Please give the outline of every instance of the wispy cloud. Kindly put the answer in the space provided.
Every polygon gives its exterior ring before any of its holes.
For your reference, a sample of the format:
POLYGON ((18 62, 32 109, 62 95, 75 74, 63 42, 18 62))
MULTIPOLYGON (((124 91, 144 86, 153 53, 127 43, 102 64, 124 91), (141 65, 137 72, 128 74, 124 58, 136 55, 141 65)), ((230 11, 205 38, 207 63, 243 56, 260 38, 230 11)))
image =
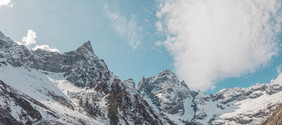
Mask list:
MULTIPOLYGON (((17 40, 16 42, 17 44, 22 45, 23 45, 29 48, 30 46, 35 44, 37 43, 35 39, 37 38, 36 33, 37 32, 32 31, 34 30, 29 29, 27 35, 22 38, 22 41, 18 42, 17 40)), ((59 50, 55 48, 51 48, 47 45, 43 44, 45 45, 37 45, 33 48, 31 49, 35 51, 35 50, 39 49, 51 52, 60 52, 59 50)))
POLYGON ((278 73, 282 73, 282 65, 280 65, 276 67, 277 74, 278 73))
POLYGON ((12 2, 10 1, 12 0, 0 0, 0 7, 7 7, 12 8, 13 6, 12 2))
POLYGON ((275 40, 277 35, 281 30, 281 22, 282 18, 281 7, 281 0, 202 0, 160 0, 159 5, 160 8, 156 15, 160 20, 161 23, 157 22, 156 25, 158 29, 166 35, 167 39, 162 43, 158 42, 157 45, 165 45, 174 57, 174 64, 177 74, 188 83, 191 88, 204 90, 214 88, 215 83, 220 80, 230 77, 238 77, 251 72, 254 72, 258 69, 268 64, 272 57, 277 54, 280 45, 275 40))
POLYGON ((107 17, 111 20, 113 27, 116 31, 120 37, 127 41, 127 42, 134 50, 143 42, 141 42, 143 35, 142 37, 141 33, 143 29, 141 26, 138 26, 134 16, 131 16, 130 20, 120 14, 118 11, 115 11, 109 10, 108 4, 105 4, 104 7, 104 12, 107 17))

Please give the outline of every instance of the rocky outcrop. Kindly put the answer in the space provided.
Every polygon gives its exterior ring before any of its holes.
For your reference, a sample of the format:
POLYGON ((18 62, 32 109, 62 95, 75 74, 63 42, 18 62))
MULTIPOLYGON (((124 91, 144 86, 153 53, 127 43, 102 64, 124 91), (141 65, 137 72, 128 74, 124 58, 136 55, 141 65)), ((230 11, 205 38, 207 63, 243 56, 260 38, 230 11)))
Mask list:
POLYGON ((102 83, 104 84, 109 78, 110 73, 106 65, 103 60, 101 60, 95 55, 91 45, 90 41, 88 41, 81 46, 75 51, 66 52, 66 53, 49 52, 42 50, 38 49, 31 54, 30 59, 32 63, 30 64, 25 64, 27 65, 31 68, 39 69, 41 70, 53 72, 61 72, 65 73, 65 75, 66 79, 75 85, 82 88, 87 87, 93 88, 97 83, 102 83))
POLYGON ((87 87, 93 88, 96 84, 101 83, 105 83, 109 78, 110 72, 107 67, 103 60, 101 60, 95 55, 91 45, 90 41, 88 41, 78 48, 77 50, 63 53, 54 52, 50 52, 43 50, 38 49, 34 51, 28 50, 24 45, 19 45, 13 41, 9 38, 0 33, 1 34, 0 43, 0 53, 1 57, 7 59, 7 62, 12 65, 18 67, 34 68, 35 69, 52 72, 60 72, 65 73, 65 78, 75 85, 82 88, 87 87))
POLYGON ((160 125, 164 124, 164 120, 153 110, 149 105, 135 90, 134 85, 133 87, 131 86, 135 84, 133 80, 130 80, 122 81, 118 79, 113 79, 112 89, 108 97, 106 98, 108 99, 107 103, 109 107, 108 109, 109 113, 109 117, 111 120, 111 124, 113 125, 119 122, 123 124, 130 124, 143 125, 141 124, 154 125, 158 124, 160 125))
POLYGON ((0 30, 0 56, 1 58, 5 58, 8 63, 12 65, 17 67, 22 66, 26 66, 23 64, 27 63, 31 63, 29 62, 29 58, 31 54, 31 52, 25 46, 21 46, 16 43, 8 37, 6 37, 0 30))
POLYGON ((282 103, 280 103, 277 107, 275 111, 273 113, 262 125, 281 125, 282 123, 282 103))

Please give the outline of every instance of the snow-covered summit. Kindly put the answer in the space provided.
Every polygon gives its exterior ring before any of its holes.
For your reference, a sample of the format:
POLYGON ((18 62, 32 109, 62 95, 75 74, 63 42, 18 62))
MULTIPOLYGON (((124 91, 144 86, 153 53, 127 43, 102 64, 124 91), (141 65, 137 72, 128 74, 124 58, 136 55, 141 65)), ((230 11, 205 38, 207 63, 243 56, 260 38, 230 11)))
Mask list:
MULTIPOLYGON (((176 75, 172 72, 170 70, 166 70, 161 72, 155 76, 150 77, 146 79, 147 78, 142 78, 142 80, 140 81, 138 86, 137 89, 141 94, 145 94, 149 95, 153 94, 154 95, 163 94, 167 94, 169 97, 169 95, 178 97, 183 99, 188 97, 191 93, 191 91, 188 87, 184 81, 182 81, 180 82, 176 75)), ((169 98, 173 98, 175 97, 171 97, 169 98)))
POLYGON ((185 82, 183 81, 180 82, 176 75, 172 72, 169 70, 165 70, 154 76, 148 78, 144 78, 140 81, 137 89, 138 91, 155 109, 156 110, 161 114, 171 123, 173 123, 169 117, 172 115, 178 116, 180 117, 189 112, 190 113, 194 113, 187 110, 185 110, 184 101, 186 99, 190 99, 195 92, 189 89, 185 82))
POLYGON ((85 54, 94 55, 95 55, 94 52, 93 47, 92 49, 91 43, 92 42, 88 41, 84 43, 83 44, 83 45, 76 49, 76 52, 85 54))

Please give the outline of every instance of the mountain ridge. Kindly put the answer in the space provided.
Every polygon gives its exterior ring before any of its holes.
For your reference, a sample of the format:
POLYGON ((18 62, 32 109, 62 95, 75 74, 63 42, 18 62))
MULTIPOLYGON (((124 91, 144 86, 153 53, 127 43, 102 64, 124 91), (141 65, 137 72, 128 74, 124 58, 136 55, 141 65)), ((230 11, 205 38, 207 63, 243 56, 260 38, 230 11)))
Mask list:
MULTIPOLYGON (((139 83, 136 89, 134 79, 121 80, 110 71, 104 61, 100 59, 95 54, 90 41, 86 42, 75 50, 63 53, 53 52, 38 49, 33 51, 22 45, 19 45, 6 36, 0 30, 0 78, 2 86, 8 86, 14 91, 19 91, 17 98, 27 101, 26 105, 30 105, 43 116, 39 121, 33 121, 23 117, 27 113, 16 110, 15 111, 1 108, 2 107, 16 107, 23 110, 20 105, 15 105, 15 101, 6 101, 0 100, 0 111, 10 114, 6 119, 5 124, 16 120, 18 124, 42 124, 46 123, 63 124, 169 124, 255 124, 262 123, 269 117, 276 107, 282 100, 282 81, 276 81, 280 83, 261 84, 257 84, 248 88, 234 88, 222 90, 213 95, 208 95, 200 91, 194 91, 190 89, 184 81, 180 81, 174 73, 169 70, 165 70, 154 76, 147 78, 143 78, 139 83), (261 103, 260 107, 253 108, 246 104, 256 102, 261 103), (251 109, 249 114, 246 108, 251 109)), ((1 89, 0 94, 10 95, 5 89, 1 89)))

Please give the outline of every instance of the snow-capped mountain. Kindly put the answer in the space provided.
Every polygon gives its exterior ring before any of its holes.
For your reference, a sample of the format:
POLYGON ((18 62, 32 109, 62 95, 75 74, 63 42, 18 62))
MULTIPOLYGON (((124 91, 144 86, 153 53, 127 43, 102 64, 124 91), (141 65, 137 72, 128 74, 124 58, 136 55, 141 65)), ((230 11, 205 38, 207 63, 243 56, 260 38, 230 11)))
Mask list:
POLYGON ((151 104, 154 109, 158 112, 171 124, 178 124, 183 123, 183 119, 181 118, 186 118, 190 119, 192 118, 194 113, 192 105, 193 96, 197 93, 196 92, 189 89, 184 81, 180 82, 174 73, 173 74, 170 70, 166 70, 162 72, 161 72, 157 75, 152 77, 146 78, 148 79, 143 78, 139 83, 137 90, 144 98, 147 101, 151 104))
POLYGON ((154 76, 142 79, 136 89, 135 83, 133 79, 123 80, 120 79, 110 71, 104 61, 100 59, 95 54, 89 41, 85 43, 77 49, 73 51, 63 53, 53 52, 38 49, 36 50, 30 50, 26 47, 18 44, 0 32, 0 124, 8 125, 35 124, 72 124, 76 125, 105 124, 109 124, 113 125, 120 124, 136 125, 143 124, 149 125, 178 124, 262 124, 274 111, 278 104, 282 102, 282 80, 276 80, 269 84, 257 84, 248 88, 239 88, 225 89, 218 92, 214 95, 208 95, 202 92, 191 90, 184 81, 180 81, 170 70, 166 70, 154 76))
POLYGON ((95 55, 93 50, 89 41, 85 43, 76 50, 64 53, 51 52, 40 50, 33 51, 29 50, 24 46, 19 45, 7 37, 0 33, 0 78, 2 86, 8 86, 9 90, 5 91, 2 88, 1 94, 6 95, 12 95, 8 93, 10 90, 15 92, 17 96, 8 97, 4 96, 0 104, 1 109, 12 116, 7 118, 6 115, 0 115, 0 119, 5 119, 4 123, 8 124, 16 119, 17 123, 22 124, 42 124, 46 123, 59 124, 165 124, 166 122, 159 114, 155 112, 143 98, 142 99, 135 89, 133 80, 121 80, 107 69, 106 64, 95 55), (29 109, 25 109, 27 105, 34 108, 30 112, 38 112, 38 117, 34 118, 30 116, 29 109), (19 105, 17 100, 25 100, 25 105, 19 105))
POLYGON ((236 88, 224 89, 218 92, 214 95, 208 95, 200 91, 196 92, 189 89, 184 82, 180 82, 174 74, 168 70, 165 70, 157 75, 146 79, 144 77, 141 81, 137 89, 139 93, 143 96, 145 100, 149 102, 156 111, 160 113, 170 124, 204 124, 202 125, 211 124, 260 124, 264 122, 270 115, 275 109, 278 104, 282 102, 282 81, 276 80, 269 84, 257 84, 252 86, 248 88, 236 88))

